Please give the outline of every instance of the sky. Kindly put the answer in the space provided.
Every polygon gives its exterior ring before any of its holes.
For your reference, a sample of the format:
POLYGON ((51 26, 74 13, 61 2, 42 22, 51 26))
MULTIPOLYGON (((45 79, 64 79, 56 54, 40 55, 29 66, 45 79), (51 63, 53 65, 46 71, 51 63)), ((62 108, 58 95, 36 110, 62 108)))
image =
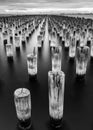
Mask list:
POLYGON ((93 0, 0 0, 0 13, 2 14, 6 13, 4 14, 17 14, 21 13, 23 14, 28 13, 32 14, 30 13, 43 13, 41 12, 46 13, 46 12, 48 13, 52 12, 53 13, 92 13, 93 11, 93 0))

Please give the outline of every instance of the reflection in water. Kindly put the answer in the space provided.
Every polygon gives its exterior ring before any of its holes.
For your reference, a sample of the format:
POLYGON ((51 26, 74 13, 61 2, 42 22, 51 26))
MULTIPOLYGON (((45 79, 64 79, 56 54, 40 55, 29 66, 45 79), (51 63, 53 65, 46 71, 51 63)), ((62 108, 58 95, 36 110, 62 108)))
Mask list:
POLYGON ((4 40, 3 43, 5 46, 7 44, 7 40, 4 40))
POLYGON ((38 59, 40 59, 42 55, 42 49, 38 49, 38 59))
POLYGON ((10 43, 13 44, 13 37, 10 38, 10 43))
POLYGON ((75 59, 73 58, 69 58, 69 62, 72 63, 74 63, 75 59))
POLYGON ((6 54, 6 45, 4 45, 4 51, 6 54))
MULTIPOLYGON (((7 94, 9 93, 9 89, 13 89, 13 90, 21 86, 22 87, 30 88, 32 96, 33 100, 32 99, 33 113, 33 119, 35 130, 38 130, 35 128, 40 127, 44 126, 45 130, 55 130, 54 128, 50 127, 50 124, 46 129, 46 123, 48 119, 49 121, 48 114, 48 94, 47 96, 48 90, 47 92, 48 87, 47 83, 48 83, 47 77, 48 70, 52 69, 51 68, 50 51, 49 45, 48 38, 47 26, 46 28, 45 41, 41 50, 38 50, 38 77, 34 83, 32 79, 28 81, 27 65, 27 61, 26 63, 27 58, 27 54, 31 53, 32 48, 36 45, 37 41, 37 35, 39 34, 40 28, 37 29, 31 36, 28 41, 25 45, 22 44, 19 51, 13 51, 15 52, 13 56, 13 61, 7 59, 6 54, 4 50, 4 45, 1 37, 0 42, 0 78, 2 79, 0 82, 0 87, 3 86, 2 88, 6 88, 3 91, 2 95, 0 90, 0 96, 3 96, 0 100, 2 104, 0 108, 0 113, 1 117, 0 120, 2 123, 2 118, 5 111, 6 110, 1 110, 1 108, 5 108, 5 102, 2 100, 4 96, 7 100, 11 102, 12 98, 11 94, 7 94), (4 80, 4 84, 2 84, 2 80, 4 80), (9 99, 7 95, 10 95, 9 99), (25 85, 23 84, 28 83, 25 85)), ((93 92, 93 79, 92 81, 93 75, 93 65, 92 61, 91 63, 88 74, 89 78, 85 79, 88 80, 87 87, 83 79, 82 81, 78 80, 75 81, 75 75, 74 77, 75 71, 75 62, 72 62, 68 60, 68 51, 66 51, 63 47, 62 54, 62 70, 67 73, 66 74, 66 80, 65 107, 64 118, 70 123, 69 119, 72 119, 72 124, 73 122, 73 115, 77 116, 76 115, 76 114, 80 115, 80 110, 82 113, 82 105, 84 100, 86 100, 86 102, 85 106, 84 107, 88 108, 88 106, 92 103, 89 100, 92 101, 91 95, 93 95, 91 92, 93 92), (75 108, 75 103, 77 103, 78 101, 78 104, 75 108), (88 84, 90 80, 91 80, 90 84, 88 84), (86 95, 87 92, 87 97, 86 95), (79 107, 79 112, 78 110, 79 107), (77 113, 74 112, 76 111, 77 113), (88 96, 88 100, 87 99, 88 96)), ((63 124, 61 129, 58 130, 69 130, 68 124, 67 123, 63 123, 63 124)), ((13 118, 14 114, 13 116, 12 114, 10 118, 10 113, 6 111, 7 117, 9 118, 6 118, 7 124, 9 123, 8 120, 13 118)), ((60 41, 60 45, 63 45, 61 39, 60 41)), ((86 116, 86 120, 90 121, 86 116)), ((11 111, 14 111, 13 108, 11 108, 11 111)), ((75 120, 74 123, 77 123, 77 120, 75 120)), ((6 106, 7 107, 9 102, 8 101, 6 106)), ((86 111, 84 110, 85 115, 86 115, 86 111)), ((17 130, 21 130, 18 127, 17 130)), ((11 123, 15 120, 11 121, 11 123)), ((11 125, 9 126, 11 129, 11 125)), ((13 125, 12 129, 14 129, 13 125)), ((31 130, 33 129, 32 127, 31 130)))
POLYGON ((14 61, 13 57, 9 57, 8 59, 7 57, 7 63, 10 75, 11 76, 12 74, 13 76, 15 72, 14 61))
POLYGON ((16 55, 19 60, 20 58, 20 54, 21 56, 20 51, 20 49, 17 49, 16 51, 16 55))
POLYGON ((26 36, 26 41, 29 42, 31 40, 27 37, 26 36))
POLYGON ((62 127, 56 128, 50 125, 52 124, 49 124, 52 122, 48 122, 47 127, 48 125, 48 130, 70 130, 70 129, 66 121, 63 119, 62 122, 62 127))
POLYGON ((30 74, 29 77, 29 82, 36 82, 37 80, 37 75, 31 76, 30 74))
POLYGON ((31 126, 30 128, 24 129, 26 128, 23 129, 18 126, 18 125, 17 123, 16 130, 34 130, 33 126, 31 126))
POLYGON ((49 41, 48 36, 49 38, 48 29, 48 24, 46 22, 45 31, 45 39, 43 45, 43 50, 42 54, 43 58, 42 60, 45 62, 50 62, 48 61, 49 59, 49 54, 50 56, 49 51, 49 41))
POLYGON ((4 87, 4 81, 0 79, 0 98, 2 96, 4 87))
POLYGON ((7 60, 9 64, 13 64, 13 57, 7 57, 7 60))
POLYGON ((26 43, 24 43, 23 45, 22 43, 22 49, 24 53, 26 50, 26 43))

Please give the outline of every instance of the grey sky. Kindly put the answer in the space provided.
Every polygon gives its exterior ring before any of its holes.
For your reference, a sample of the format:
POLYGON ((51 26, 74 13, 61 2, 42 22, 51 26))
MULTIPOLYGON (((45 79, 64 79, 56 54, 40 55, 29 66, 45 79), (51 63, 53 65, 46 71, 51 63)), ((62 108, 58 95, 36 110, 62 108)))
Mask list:
POLYGON ((76 10, 81 9, 81 10, 83 9, 87 10, 85 11, 93 10, 93 0, 0 0, 0 13, 6 12, 10 12, 12 11, 16 12, 18 9, 18 11, 22 10, 26 10, 28 9, 30 10, 34 8, 34 9, 38 9, 41 8, 39 9, 51 8, 56 9, 54 8, 61 9, 78 9, 76 10))
POLYGON ((56 3, 54 2, 59 3, 63 4, 62 3, 64 4, 65 3, 77 3, 75 4, 80 3, 84 2, 83 3, 89 2, 93 2, 93 0, 0 0, 0 4, 7 4, 14 3, 12 4, 17 3, 56 3))

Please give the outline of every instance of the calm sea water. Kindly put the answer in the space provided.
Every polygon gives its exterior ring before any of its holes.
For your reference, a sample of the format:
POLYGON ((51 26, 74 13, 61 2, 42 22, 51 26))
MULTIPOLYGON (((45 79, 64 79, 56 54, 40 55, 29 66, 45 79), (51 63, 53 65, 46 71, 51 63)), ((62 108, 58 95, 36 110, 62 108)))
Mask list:
POLYGON ((68 14, 65 16, 77 17, 83 17, 89 19, 93 19, 93 14, 68 14))
MULTIPOLYGON (((35 31, 23 47, 22 43, 19 51, 14 50, 13 62, 9 62, 7 59, 6 54, 5 47, 2 40, 2 36, 0 39, 0 130, 20 130, 17 128, 17 120, 15 108, 14 103, 14 98, 13 94, 15 90, 16 89, 22 87, 28 88, 29 89, 31 93, 32 115, 32 129, 30 130, 56 130, 52 128, 51 129, 49 122, 49 111, 48 90, 48 73, 51 69, 51 55, 48 38, 49 35, 48 30, 48 24, 46 23, 44 44, 41 50, 38 50, 38 70, 37 79, 38 80, 34 81, 29 80, 27 69, 27 59, 26 55, 30 53, 32 48, 37 42, 37 36, 40 32, 40 27, 35 31)), ((69 58, 68 54, 68 50, 64 48, 64 44, 63 46, 62 41, 63 40, 57 39, 57 43, 62 46, 62 70, 65 74, 65 84, 64 105, 64 111, 62 128, 57 130, 92 130, 93 128, 93 61, 90 61, 88 65, 87 73, 84 80, 78 80, 76 79, 75 68, 76 67, 75 62, 75 58, 72 62, 69 58)))

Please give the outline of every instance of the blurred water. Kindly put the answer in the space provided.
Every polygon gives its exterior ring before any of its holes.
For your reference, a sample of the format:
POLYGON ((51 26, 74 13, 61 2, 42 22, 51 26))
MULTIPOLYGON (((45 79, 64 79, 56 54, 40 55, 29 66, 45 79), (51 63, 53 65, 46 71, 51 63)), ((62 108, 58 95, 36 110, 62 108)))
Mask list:
POLYGON ((93 19, 93 14, 67 14, 66 16, 76 17, 80 17, 83 18, 81 17, 88 19, 93 19))
MULTIPOLYGON (((34 32, 30 39, 29 40, 24 47, 21 43, 21 46, 20 51, 16 51, 14 47, 14 53, 13 62, 9 62, 7 59, 6 54, 5 47, 2 41, 2 37, 0 40, 0 129, 3 130, 16 130, 17 121, 15 109, 14 105, 13 94, 14 90, 20 87, 25 87, 29 89, 31 93, 32 101, 32 117, 33 129, 36 130, 52 130, 52 128, 48 126, 49 122, 49 114, 48 93, 48 71, 51 70, 51 57, 48 39, 48 35, 47 24, 46 22, 46 27, 45 40, 42 49, 38 51, 38 70, 37 81, 34 82, 29 80, 27 69, 27 56, 31 51, 32 47, 37 44, 37 35, 39 34, 40 28, 34 32)), ((57 39, 58 45, 59 43, 62 47, 62 70, 66 75, 65 90, 64 111, 63 118, 64 120, 63 125, 63 129, 66 130, 90 130, 92 129, 93 119, 93 62, 91 61, 90 61, 85 79, 85 80, 81 81, 77 81, 75 73, 75 59, 74 61, 70 61, 68 55, 68 51, 64 49, 64 47, 61 41, 57 39)))

